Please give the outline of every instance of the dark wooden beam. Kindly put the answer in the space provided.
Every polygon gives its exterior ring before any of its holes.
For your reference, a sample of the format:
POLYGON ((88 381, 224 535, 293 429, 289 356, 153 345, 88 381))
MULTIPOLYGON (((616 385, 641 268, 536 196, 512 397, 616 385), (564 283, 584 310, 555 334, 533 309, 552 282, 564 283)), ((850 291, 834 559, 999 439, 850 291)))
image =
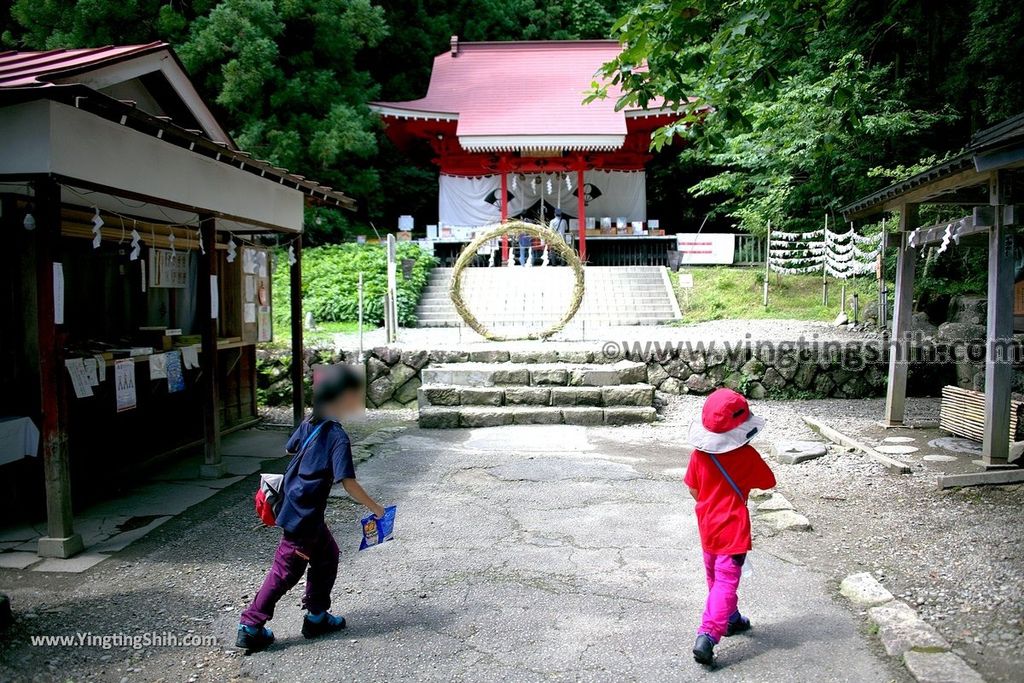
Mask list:
POLYGON ((909 232, 915 228, 919 214, 917 204, 905 204, 900 207, 900 227, 894 308, 894 312, 889 349, 890 354, 884 422, 885 426, 898 426, 904 423, 909 347, 908 340, 911 324, 915 273, 916 251, 908 246, 909 232))
POLYGON ((55 322, 55 264, 59 257, 57 250, 61 229, 60 185, 53 179, 44 179, 34 182, 36 231, 36 280, 38 323, 37 339, 41 409, 40 425, 47 512, 47 534, 38 541, 39 556, 67 558, 83 550, 83 538, 74 532, 70 483, 70 464, 66 426, 67 400, 63 367, 63 352, 58 326, 55 322))
POLYGON ((302 301, 302 240, 300 235, 293 242, 295 262, 290 268, 291 345, 292 349, 293 419, 294 426, 298 427, 305 417, 304 378, 303 310, 302 301))
POLYGON ((1014 324, 1013 307, 1014 285, 1014 241, 1012 231, 1006 224, 1003 207, 1009 204, 1010 172, 999 171, 992 174, 989 187, 990 201, 993 208, 993 224, 989 231, 988 266, 987 343, 985 369, 985 426, 983 444, 983 460, 986 467, 1006 466, 1009 456, 1009 443, 1010 405, 1013 376, 1012 358, 1014 324))
POLYGON ((201 341, 201 387, 204 442, 204 462, 201 468, 201 476, 205 478, 220 478, 225 472, 221 454, 218 338, 219 334, 219 312, 212 309, 213 296, 219 298, 219 292, 213 289, 219 284, 217 279, 219 258, 216 247, 216 219, 208 214, 199 214, 204 252, 201 256, 196 292, 197 302, 196 308, 201 341))

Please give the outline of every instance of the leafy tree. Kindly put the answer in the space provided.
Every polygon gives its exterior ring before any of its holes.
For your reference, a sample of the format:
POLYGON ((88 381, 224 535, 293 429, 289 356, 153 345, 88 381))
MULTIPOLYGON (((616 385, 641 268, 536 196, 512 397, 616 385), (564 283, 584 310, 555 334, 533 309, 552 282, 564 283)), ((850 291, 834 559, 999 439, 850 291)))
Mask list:
MULTIPOLYGON (((679 137, 691 144, 682 157, 707 164, 714 173, 691 188, 696 195, 721 198, 720 209, 749 230, 760 231, 768 219, 787 227, 820 223, 822 213, 878 186, 871 168, 896 163, 911 163, 931 152, 947 153, 951 140, 964 140, 972 128, 998 118, 1023 101, 1018 93, 976 109, 970 106, 975 88, 985 92, 1020 80, 1018 73, 981 51, 959 52, 965 27, 990 32, 993 19, 1000 16, 1004 35, 1019 35, 1021 16, 1019 4, 996 0, 976 0, 966 3, 890 0, 817 0, 795 3, 772 0, 736 0, 726 3, 709 0, 640 1, 620 19, 612 31, 625 44, 620 58, 606 66, 605 75, 624 89, 617 106, 646 105, 661 98, 683 109, 681 120, 658 131, 652 144, 659 149, 679 137), (961 69, 972 69, 972 79, 957 79, 961 69), (993 68, 984 72, 974 71, 972 65, 987 63, 993 68)), ((608 96, 608 84, 596 84, 592 97, 608 96)))

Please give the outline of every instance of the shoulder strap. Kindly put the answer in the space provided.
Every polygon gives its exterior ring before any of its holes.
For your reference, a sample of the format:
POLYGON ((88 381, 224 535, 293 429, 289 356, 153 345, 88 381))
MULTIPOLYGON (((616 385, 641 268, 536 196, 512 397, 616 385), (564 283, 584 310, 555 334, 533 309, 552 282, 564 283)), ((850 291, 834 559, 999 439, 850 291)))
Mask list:
POLYGON ((715 454, 707 453, 708 456, 715 465, 729 485, 740 499, 743 501, 744 497, 742 493, 731 477, 729 475, 717 458, 715 454))
POLYGON ((306 439, 303 442, 298 451, 286 469, 286 473, 299 463, 308 446, 318 434, 326 423, 327 424, 333 421, 329 420, 325 420, 316 426, 306 439))

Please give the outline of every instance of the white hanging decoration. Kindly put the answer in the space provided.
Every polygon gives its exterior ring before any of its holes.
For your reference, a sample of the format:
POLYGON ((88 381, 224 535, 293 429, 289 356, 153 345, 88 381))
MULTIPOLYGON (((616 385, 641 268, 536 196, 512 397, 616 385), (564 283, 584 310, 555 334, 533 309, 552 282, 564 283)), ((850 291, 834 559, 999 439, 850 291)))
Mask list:
POLYGON ((517 190, 517 175, 513 174, 511 182, 511 188, 513 191, 517 190))
POLYGON ((495 267, 496 263, 496 259, 497 247, 492 244, 490 251, 488 262, 488 267, 495 267))
POLYGON ((548 245, 545 243, 542 255, 541 266, 549 266, 549 252, 548 245))
POLYGON ((572 186, 571 177, 567 174, 565 177, 565 182, 567 191, 572 191, 572 186))
POLYGON ((95 210, 95 214, 92 220, 93 225, 92 232, 93 236, 92 245, 93 249, 98 249, 102 239, 101 229, 104 224, 102 217, 100 215, 98 207, 95 210))
POLYGON ((547 192, 549 195, 553 193, 553 183, 551 178, 549 177, 547 180, 546 184, 547 192))
POLYGON ((290 245, 288 249, 288 262, 290 266, 293 266, 298 262, 295 254, 294 245, 290 245))
POLYGON ((203 242, 203 238, 201 228, 201 226, 197 228, 197 242, 201 255, 206 255, 205 248, 203 242))
POLYGON ((916 230, 914 230, 909 233, 908 238, 907 244, 909 248, 916 249, 917 247, 917 241, 918 235, 916 230))
POLYGON ((172 255, 176 254, 175 243, 176 238, 172 228, 168 238, 168 239, 172 255))
POLYGON ((233 236, 229 238, 227 246, 227 250, 226 261, 229 263, 233 263, 236 258, 237 246, 233 239, 233 236))
POLYGON ((141 237, 137 230, 134 227, 130 234, 131 236, 131 251, 129 257, 130 261, 138 260, 141 250, 141 237))
POLYGON ((953 237, 953 224, 951 223, 947 225, 947 226, 943 234, 943 238, 941 244, 936 253, 941 254, 946 251, 953 237))
POLYGON ((30 212, 25 215, 23 222, 23 226, 27 231, 31 231, 35 229, 37 224, 33 214, 30 212))

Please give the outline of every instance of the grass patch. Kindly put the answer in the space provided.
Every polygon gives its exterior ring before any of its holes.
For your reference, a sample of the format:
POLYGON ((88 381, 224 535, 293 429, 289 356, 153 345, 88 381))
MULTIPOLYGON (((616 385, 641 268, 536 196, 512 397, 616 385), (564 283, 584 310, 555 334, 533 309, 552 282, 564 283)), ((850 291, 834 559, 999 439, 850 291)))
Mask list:
MULTIPOLYGON (((822 284, 820 275, 771 275, 769 283, 769 307, 763 307, 764 270, 759 268, 725 267, 688 268, 682 272, 693 275, 693 288, 684 289, 679 287, 679 273, 669 273, 680 305, 683 324, 725 319, 754 319, 833 320, 839 311, 842 283, 829 278, 829 306, 821 305, 822 284)), ((848 315, 854 291, 859 294, 862 316, 868 302, 877 301, 877 287, 873 278, 863 277, 847 281, 848 315)))

